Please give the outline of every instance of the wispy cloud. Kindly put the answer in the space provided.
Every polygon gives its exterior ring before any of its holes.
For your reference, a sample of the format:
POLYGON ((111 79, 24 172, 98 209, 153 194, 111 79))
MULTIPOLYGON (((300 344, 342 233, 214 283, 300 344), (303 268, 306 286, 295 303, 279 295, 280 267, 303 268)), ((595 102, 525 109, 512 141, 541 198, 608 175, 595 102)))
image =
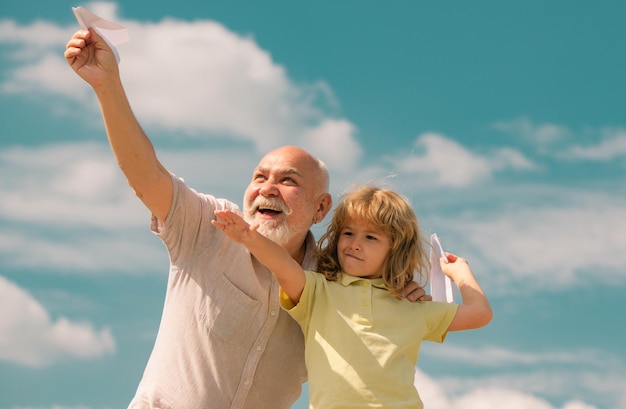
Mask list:
POLYGON ((625 363, 622 357, 599 349, 590 348, 541 350, 535 351, 506 349, 498 346, 470 347, 455 345, 440 345, 424 344, 422 352, 437 361, 463 368, 470 366, 478 369, 471 377, 463 376, 463 369, 457 375, 453 371, 437 379, 435 388, 421 386, 428 393, 437 392, 439 396, 445 396, 444 401, 448 403, 440 408, 459 408, 468 399, 481 407, 496 407, 497 395, 510 397, 501 401, 504 408, 544 407, 548 408, 559 407, 548 405, 548 399, 552 402, 564 402, 562 408, 587 408, 583 402, 590 396, 603 397, 594 401, 602 407, 626 408, 626 394, 623 389, 623 385, 626 380, 625 363), (535 401, 541 403, 540 407, 530 403, 535 401))
POLYGON ((450 220, 442 220, 438 225, 451 230, 450 237, 464 235, 462 247, 469 254, 481 253, 476 267, 481 271, 499 271, 490 276, 489 280, 497 291, 511 291, 515 288, 523 288, 511 284, 516 281, 523 282, 525 290, 545 288, 551 291, 587 283, 589 271, 594 271, 594 279, 608 283, 623 283, 626 278, 626 254, 623 247, 626 242, 626 204, 623 198, 606 193, 555 188, 552 192, 544 194, 546 203, 525 203, 522 195, 524 190, 514 193, 510 190, 511 197, 518 201, 515 206, 501 209, 490 209, 479 214, 471 211, 450 220), (506 282, 506 287, 498 286, 506 282))
POLYGON ((593 349, 570 350, 564 351, 559 350, 534 352, 513 350, 495 346, 473 347, 464 347, 456 345, 433 346, 427 343, 424 348, 429 356, 435 356, 438 360, 451 361, 488 368, 519 367, 537 367, 544 364, 552 366, 557 365, 578 365, 596 369, 619 366, 624 367, 620 357, 611 355, 604 351, 593 349))
POLYGON ((69 144, 60 143, 30 148, 26 147, 14 147, 0 150, 0 170, 4 177, 0 181, 0 217, 10 221, 21 221, 51 225, 86 225, 106 229, 114 225, 137 225, 141 219, 141 207, 133 196, 116 164, 108 147, 104 144, 89 143, 69 144))
POLYGON ((587 145, 577 144, 569 147, 562 152, 559 156, 563 158, 593 161, 605 161, 613 159, 626 157, 626 130, 622 129, 612 129, 603 131, 603 139, 596 143, 587 145))
POLYGON ((551 123, 535 124, 531 119, 525 117, 507 121, 495 122, 492 127, 497 130, 514 136, 524 141, 531 142, 536 152, 552 159, 575 161, 608 161, 613 159, 626 157, 626 130, 620 128, 586 129, 578 131, 573 130, 563 125, 551 123), (584 144, 573 142, 577 140, 589 140, 584 144), (576 134, 581 134, 579 138, 575 138, 576 134))
POLYGON ((387 162, 394 164, 398 173, 406 174, 410 177, 420 176, 433 184, 454 187, 461 187, 484 182, 490 180, 495 172, 509 169, 526 171, 533 170, 536 166, 520 152, 510 148, 497 148, 483 154, 472 151, 458 142, 443 135, 434 133, 427 133, 419 136, 415 141, 414 149, 410 154, 400 153, 386 158, 387 162))
POLYGON ((596 408, 597 406, 586 404, 588 397, 593 396, 595 401, 599 408, 611 408, 624 409, 626 401, 623 386, 626 379, 623 372, 591 371, 584 369, 578 369, 574 371, 570 368, 553 370, 548 366, 532 370, 517 372, 501 371, 490 375, 482 376, 462 377, 448 376, 436 379, 449 396, 454 396, 455 402, 450 408, 464 407, 459 405, 467 399, 471 399, 477 407, 496 408, 500 407, 517 409, 528 408, 596 408), (556 406, 548 402, 563 402, 563 406, 556 406), (500 396, 502 406, 497 406, 498 396, 500 396))
MULTIPOLYGON (((545 409, 598 409, 598 407, 584 402, 584 398, 578 398, 563 396, 555 397, 542 393, 537 393, 536 388, 527 389, 515 379, 508 378, 500 383, 497 379, 485 378, 476 378, 472 380, 465 378, 452 378, 436 379, 429 376, 417 369, 415 379, 415 385, 426 407, 434 409, 524 409, 528 408, 545 409), (540 396, 549 396, 558 401, 563 402, 562 406, 556 406, 547 399, 540 396)), ((554 383, 548 384, 544 383, 543 386, 554 386, 554 383)))
POLYGON ((537 124, 527 117, 523 117, 508 121, 500 121, 496 122, 491 126, 496 130, 519 137, 524 140, 531 142, 540 146, 548 145, 552 145, 558 142, 561 142, 571 135, 571 131, 566 127, 558 124, 548 123, 537 124))
POLYGON ((115 353, 115 342, 109 327, 96 331, 90 322, 74 322, 64 317, 52 319, 44 307, 27 292, 0 275, 0 359, 32 367, 41 367, 50 365, 57 362, 69 359, 85 359, 115 353))

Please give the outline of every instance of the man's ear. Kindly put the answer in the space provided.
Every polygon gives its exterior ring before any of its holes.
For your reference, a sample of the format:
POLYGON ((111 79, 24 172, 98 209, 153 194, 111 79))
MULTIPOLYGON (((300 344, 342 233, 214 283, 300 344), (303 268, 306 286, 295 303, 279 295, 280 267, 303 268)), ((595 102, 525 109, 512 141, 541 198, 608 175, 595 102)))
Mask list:
POLYGON ((323 194, 318 201, 318 206, 316 211, 314 215, 313 223, 318 223, 322 221, 328 213, 332 207, 332 196, 328 193, 323 194))

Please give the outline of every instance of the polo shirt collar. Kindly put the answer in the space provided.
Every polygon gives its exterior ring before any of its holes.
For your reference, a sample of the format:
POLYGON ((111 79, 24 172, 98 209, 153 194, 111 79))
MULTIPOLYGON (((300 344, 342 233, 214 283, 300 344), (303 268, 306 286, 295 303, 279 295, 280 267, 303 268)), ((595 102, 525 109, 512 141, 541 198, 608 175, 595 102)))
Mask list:
POLYGON ((378 288, 388 290, 384 283, 382 278, 376 278, 372 279, 352 276, 344 273, 340 273, 337 282, 346 287, 358 282, 366 281, 370 282, 372 286, 378 288))

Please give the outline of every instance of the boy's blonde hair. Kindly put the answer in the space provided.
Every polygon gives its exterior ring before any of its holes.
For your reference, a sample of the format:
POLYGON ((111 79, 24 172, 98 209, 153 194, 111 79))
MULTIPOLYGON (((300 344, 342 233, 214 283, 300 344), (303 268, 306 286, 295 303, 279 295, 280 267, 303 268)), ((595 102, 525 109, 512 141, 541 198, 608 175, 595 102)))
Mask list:
POLYGON ((323 273, 328 280, 336 281, 341 270, 338 260, 337 249, 339 238, 342 230, 349 220, 359 223, 368 223, 380 230, 389 237, 391 246, 388 256, 383 266, 382 280, 395 297, 399 297, 407 283, 414 279, 414 273, 418 274, 418 283, 424 287, 427 279, 426 272, 429 268, 429 259, 426 249, 427 242, 420 230, 416 215, 407 199, 393 191, 370 185, 363 185, 343 195, 343 199, 334 211, 334 215, 326 231, 318 243, 318 272, 323 273))

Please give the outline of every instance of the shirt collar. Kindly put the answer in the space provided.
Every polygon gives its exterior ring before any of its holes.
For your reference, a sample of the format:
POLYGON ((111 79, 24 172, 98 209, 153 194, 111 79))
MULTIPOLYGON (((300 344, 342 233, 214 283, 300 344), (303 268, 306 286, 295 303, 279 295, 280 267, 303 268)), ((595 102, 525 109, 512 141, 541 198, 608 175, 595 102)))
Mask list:
POLYGON ((355 283, 364 282, 368 282, 374 287, 387 290, 387 288, 384 283, 382 278, 377 278, 371 279, 359 277, 352 276, 344 273, 339 273, 337 282, 346 287, 347 287, 355 283))

